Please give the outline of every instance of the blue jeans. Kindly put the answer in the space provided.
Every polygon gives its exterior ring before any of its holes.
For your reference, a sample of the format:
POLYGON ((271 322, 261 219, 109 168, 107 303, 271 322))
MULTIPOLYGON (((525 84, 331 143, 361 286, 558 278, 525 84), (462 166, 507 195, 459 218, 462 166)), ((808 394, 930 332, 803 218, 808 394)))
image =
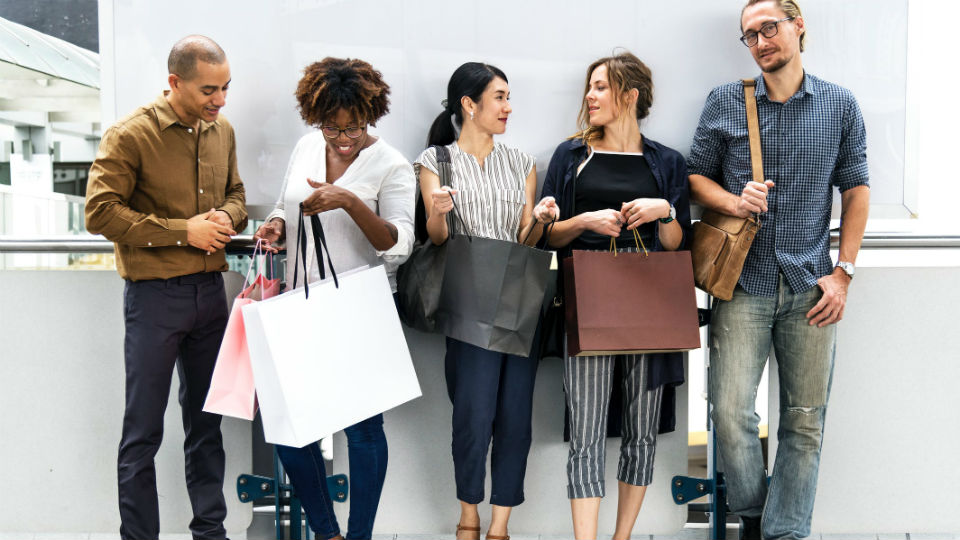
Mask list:
POLYGON ((709 383, 713 422, 728 487, 728 500, 731 512, 750 517, 762 517, 762 536, 767 539, 794 539, 808 537, 815 496, 825 415, 831 382, 835 352, 836 326, 811 327, 805 315, 822 296, 819 286, 795 295, 781 274, 775 297, 753 296, 737 286, 732 300, 715 302, 711 328, 709 383), (759 416, 755 412, 756 393, 772 344, 778 364, 780 399, 780 421, 777 436, 779 441, 772 478, 768 488, 758 433, 759 416))
MULTIPOLYGON (((350 509, 346 539, 370 539, 387 468, 387 444, 383 428, 383 414, 378 414, 345 429, 348 445, 350 488, 350 509)), ((278 455, 304 508, 308 522, 319 538, 326 540, 341 534, 334 512, 332 500, 327 488, 324 461, 318 444, 314 443, 301 448, 276 445, 278 455)))

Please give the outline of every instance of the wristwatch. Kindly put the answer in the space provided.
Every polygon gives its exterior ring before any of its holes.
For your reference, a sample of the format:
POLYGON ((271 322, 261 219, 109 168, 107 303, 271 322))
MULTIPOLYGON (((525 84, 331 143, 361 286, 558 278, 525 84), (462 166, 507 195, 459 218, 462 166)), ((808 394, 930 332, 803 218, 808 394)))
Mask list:
POLYGON ((676 210, 675 208, 671 203, 669 211, 669 216, 664 218, 659 218, 659 222, 665 224, 670 222, 676 219, 676 210))
POLYGON ((855 267, 853 263, 849 262, 842 261, 838 261, 835 267, 838 267, 842 270, 847 274, 849 278, 853 279, 855 272, 855 267))

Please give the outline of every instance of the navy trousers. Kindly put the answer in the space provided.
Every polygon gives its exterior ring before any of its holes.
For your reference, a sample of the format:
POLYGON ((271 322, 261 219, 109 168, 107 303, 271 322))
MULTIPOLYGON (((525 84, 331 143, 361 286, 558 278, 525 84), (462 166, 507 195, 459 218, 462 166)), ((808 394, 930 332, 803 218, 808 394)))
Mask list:
POLYGON ((534 358, 527 358, 490 351, 448 337, 445 364, 448 393, 453 405, 453 429, 452 446, 457 496, 463 503, 478 504, 484 500, 484 483, 488 448, 492 445, 491 458, 491 504, 510 507, 520 505, 524 499, 523 488, 527 459, 531 443, 531 421, 534 385, 538 361, 534 358))
POLYGON ((194 516, 189 526, 194 539, 224 539, 226 534, 223 524, 226 514, 226 506, 222 491, 225 465, 219 415, 201 412, 228 317, 222 274, 218 273, 202 273, 164 280, 128 281, 124 290, 126 398, 123 428, 118 457, 118 483, 122 538, 130 540, 156 540, 159 534, 159 510, 154 459, 162 441, 163 423, 174 367, 180 379, 179 399, 185 435, 184 447, 186 484, 194 516))

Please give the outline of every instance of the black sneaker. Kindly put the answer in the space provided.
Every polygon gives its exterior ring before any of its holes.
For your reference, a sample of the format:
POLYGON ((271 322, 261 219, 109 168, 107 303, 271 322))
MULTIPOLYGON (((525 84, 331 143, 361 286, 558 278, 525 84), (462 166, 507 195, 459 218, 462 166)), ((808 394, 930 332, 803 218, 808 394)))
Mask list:
POLYGON ((761 517, 752 517, 740 516, 740 540, 762 540, 761 525, 761 517))

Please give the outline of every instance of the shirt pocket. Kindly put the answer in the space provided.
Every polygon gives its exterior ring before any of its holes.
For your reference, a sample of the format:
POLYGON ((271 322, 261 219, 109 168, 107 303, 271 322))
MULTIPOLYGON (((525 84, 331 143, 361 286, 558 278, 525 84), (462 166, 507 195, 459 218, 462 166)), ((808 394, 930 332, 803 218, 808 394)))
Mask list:
POLYGON ((229 168, 224 165, 201 163, 199 169, 199 195, 201 203, 201 208, 205 207, 207 202, 213 207, 218 207, 224 202, 229 172, 229 168))
POLYGON ((497 200, 505 205, 511 205, 513 204, 521 206, 525 205, 525 191, 521 189, 499 189, 496 194, 497 200))
MULTIPOLYGON (((505 227, 507 231, 514 231, 519 225, 522 218, 523 208, 526 202, 524 190, 516 189, 500 189, 496 191, 497 209, 502 216, 501 222, 496 225, 501 227, 505 227)), ((517 233, 513 232, 514 236, 517 233)))

